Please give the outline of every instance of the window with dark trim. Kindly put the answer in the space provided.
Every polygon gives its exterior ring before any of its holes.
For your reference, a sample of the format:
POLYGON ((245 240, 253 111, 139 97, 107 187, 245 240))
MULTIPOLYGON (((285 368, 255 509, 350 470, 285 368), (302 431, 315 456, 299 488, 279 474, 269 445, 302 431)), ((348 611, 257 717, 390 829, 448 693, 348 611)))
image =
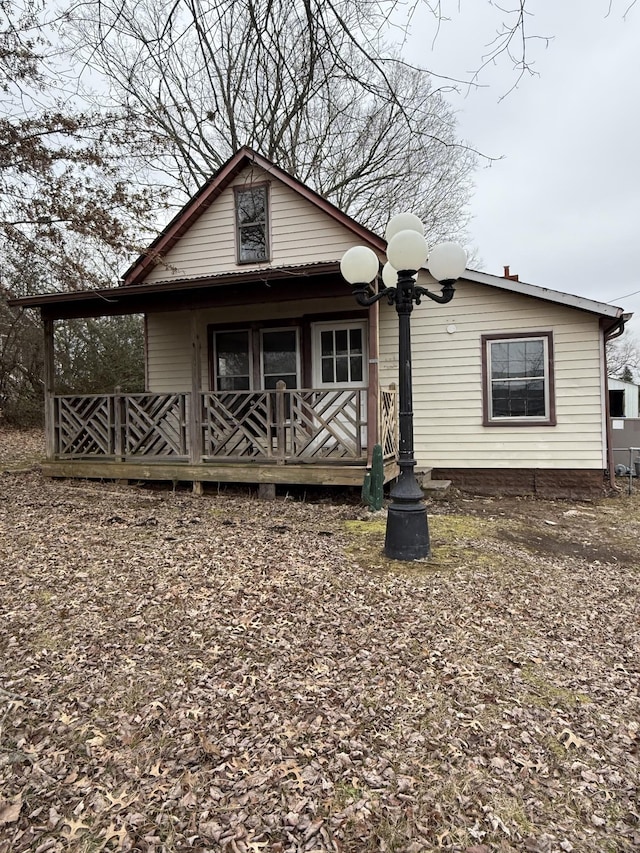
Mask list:
POLYGON ((553 368, 553 341, 551 332, 537 333, 482 335, 483 383, 483 421, 485 426, 544 425, 556 425, 553 368))
POLYGON ((275 389, 279 380, 283 380, 288 388, 300 388, 300 332, 298 326, 251 328, 239 325, 233 327, 209 328, 210 340, 210 353, 211 389, 217 391, 241 391, 259 389, 275 389))
POLYGON ((251 347, 249 331, 245 330, 222 331, 214 333, 215 385, 215 391, 235 391, 250 390, 252 386, 251 359, 251 347))
POLYGON ((270 329, 261 329, 261 343, 262 381, 264 389, 276 389, 278 381, 284 381, 287 388, 300 388, 299 375, 299 338, 298 329, 294 328, 270 329))
POLYGON ((235 187, 236 232, 237 254, 238 263, 245 263, 258 262, 269 260, 268 219, 268 188, 266 184, 261 184, 244 187, 235 187))

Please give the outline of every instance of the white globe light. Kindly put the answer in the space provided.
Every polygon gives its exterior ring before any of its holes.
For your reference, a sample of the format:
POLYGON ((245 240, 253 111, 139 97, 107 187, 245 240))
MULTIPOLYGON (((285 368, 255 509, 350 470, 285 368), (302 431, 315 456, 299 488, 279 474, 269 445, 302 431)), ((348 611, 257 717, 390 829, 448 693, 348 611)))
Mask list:
POLYGON ((401 213, 392 217, 387 226, 385 233, 385 239, 389 242, 399 232, 405 230, 413 230, 424 236, 424 226, 421 220, 416 215, 409 213, 401 213))
POLYGON ((377 276, 379 268, 379 261, 377 256, 370 248, 363 246, 356 246, 348 250, 343 256, 340 263, 340 270, 343 276, 350 284, 363 283, 368 283, 374 280, 377 276))
MULTIPOLYGON (((389 288, 396 288, 398 281, 398 271, 387 261, 382 270, 382 279, 385 286, 389 288)), ((417 280, 417 273, 413 275, 413 279, 417 280)))
POLYGON ((396 269, 387 261, 383 267, 382 272, 382 279, 385 286, 390 288, 397 286, 398 278, 398 274, 396 269))
POLYGON ((457 243, 449 242, 445 242, 438 245, 432 249, 429 255, 427 266, 432 276, 438 281, 454 280, 459 278, 463 274, 466 267, 467 257, 465 250, 457 243))
POLYGON ((392 266, 397 270, 419 270, 425 262, 428 252, 426 240, 420 233, 412 230, 403 230, 394 235, 387 245, 387 257, 392 266))

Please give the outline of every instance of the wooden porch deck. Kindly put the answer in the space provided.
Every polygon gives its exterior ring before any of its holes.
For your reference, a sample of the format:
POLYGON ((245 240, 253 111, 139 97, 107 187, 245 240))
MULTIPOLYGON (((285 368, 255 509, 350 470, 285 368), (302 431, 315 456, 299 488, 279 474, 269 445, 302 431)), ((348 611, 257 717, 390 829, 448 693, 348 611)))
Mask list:
MULTIPOLYGON (((350 465, 292 464, 283 465, 258 463, 253 465, 233 463, 211 464, 170 463, 135 461, 128 462, 81 460, 66 461, 60 460, 48 460, 41 465, 43 475, 54 478, 103 479, 141 481, 247 483, 266 483, 280 485, 289 484, 294 485, 361 486, 367 469, 366 463, 350 465)), ((399 470, 395 460, 388 460, 384 465, 385 483, 398 476, 399 470)))
MULTIPOLYGON (((370 450, 367 419, 367 389, 286 389, 282 383, 276 390, 153 394, 118 394, 67 396, 51 395, 47 407, 47 461, 42 465, 44 475, 55 477, 173 481, 340 485, 359 485, 363 482, 370 450)), ((385 481, 397 477, 397 404, 395 388, 381 390, 378 402, 378 424, 373 426, 382 445, 385 462, 385 481)))

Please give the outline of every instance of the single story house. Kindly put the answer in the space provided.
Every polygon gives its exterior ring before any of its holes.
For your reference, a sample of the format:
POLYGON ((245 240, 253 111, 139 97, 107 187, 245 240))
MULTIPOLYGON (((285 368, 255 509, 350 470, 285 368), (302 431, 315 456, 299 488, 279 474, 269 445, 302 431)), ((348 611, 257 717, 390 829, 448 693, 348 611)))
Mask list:
MULTIPOLYGON (((358 306, 338 269, 341 257, 352 245, 365 244, 385 260, 385 242, 260 154, 243 147, 195 195, 127 271, 117 287, 14 299, 13 305, 40 310, 44 323, 47 456, 44 472, 49 476, 192 481, 196 489, 203 481, 361 485, 375 443, 383 446, 386 481, 397 476, 397 430, 398 328, 396 310, 383 300, 366 309, 358 306), (146 390, 137 394, 61 395, 54 393, 53 325, 68 318, 143 313, 146 333, 146 390)), ((412 312, 415 449, 417 469, 476 492, 529 493, 566 496, 602 493, 604 472, 610 468, 605 343, 625 326, 622 308, 495 275, 468 270, 457 283, 455 299, 444 306, 425 301, 412 312)), ((422 270, 419 283, 437 289, 427 270, 422 270)))

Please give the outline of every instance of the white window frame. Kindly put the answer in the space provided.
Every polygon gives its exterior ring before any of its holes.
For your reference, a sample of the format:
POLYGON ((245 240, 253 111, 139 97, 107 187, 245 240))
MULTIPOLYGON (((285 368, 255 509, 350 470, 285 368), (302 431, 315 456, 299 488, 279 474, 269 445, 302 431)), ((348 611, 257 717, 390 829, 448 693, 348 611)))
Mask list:
POLYGON ((312 373, 314 387, 319 389, 328 388, 364 388, 368 387, 368 349, 367 322, 356 320, 344 321, 325 321, 313 324, 312 328, 313 350, 313 368, 312 373), (322 331, 350 330, 356 328, 360 329, 362 333, 362 340, 363 350, 362 354, 363 368, 363 379, 359 382, 322 382, 322 358, 321 335, 322 331))

